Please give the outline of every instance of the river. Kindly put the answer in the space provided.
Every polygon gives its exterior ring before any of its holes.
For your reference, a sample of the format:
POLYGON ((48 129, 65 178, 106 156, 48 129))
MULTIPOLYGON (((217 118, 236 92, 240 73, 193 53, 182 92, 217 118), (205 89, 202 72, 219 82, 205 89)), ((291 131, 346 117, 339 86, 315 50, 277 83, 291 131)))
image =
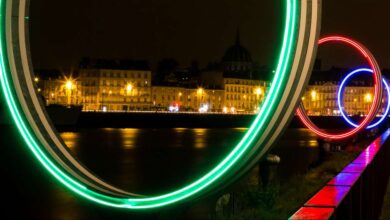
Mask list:
MULTIPOLYGON (((132 192, 150 195, 168 191, 190 182, 217 164, 234 146, 245 132, 246 128, 221 128, 217 129, 189 128, 140 129, 136 128, 118 129, 85 129, 73 131, 62 132, 61 135, 68 146, 78 159, 97 175, 115 185, 132 192)), ((143 215, 126 212, 108 209, 91 203, 71 194, 43 171, 23 145, 19 141, 13 129, 6 129, 2 128, 2 159, 1 163, 3 176, 11 181, 3 182, 3 190, 7 190, 4 197, 11 203, 3 207, 11 207, 18 206, 21 212, 13 214, 17 216, 41 219, 96 219, 100 218, 123 219, 144 217, 155 218, 155 214, 143 215)), ((318 159, 318 148, 315 136, 306 129, 288 129, 271 153, 281 156, 281 162, 277 169, 277 176, 282 180, 286 180, 292 175, 305 172, 312 162, 318 159)), ((187 208, 172 215, 172 211, 166 214, 166 218, 180 219, 191 207, 187 208)))

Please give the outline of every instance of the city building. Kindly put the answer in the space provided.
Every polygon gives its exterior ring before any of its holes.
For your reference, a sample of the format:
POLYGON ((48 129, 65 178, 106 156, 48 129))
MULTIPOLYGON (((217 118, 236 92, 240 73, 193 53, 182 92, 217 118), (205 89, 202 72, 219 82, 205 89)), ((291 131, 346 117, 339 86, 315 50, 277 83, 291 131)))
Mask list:
MULTIPOLYGON (((223 88, 197 87, 197 88, 169 85, 159 85, 151 86, 151 71, 143 70, 88 69, 80 69, 78 78, 66 77, 51 78, 42 80, 37 78, 38 90, 42 95, 47 105, 57 104, 64 105, 82 105, 84 111, 136 111, 207 112, 240 113, 254 113, 258 111, 270 87, 269 82, 259 80, 232 78, 223 78, 223 88)), ((323 81, 309 85, 302 98, 306 110, 309 115, 324 116, 336 116, 340 114, 337 102, 338 82, 329 82, 323 81)), ((366 115, 373 100, 373 87, 365 85, 351 85, 346 87, 343 102, 345 111, 350 115, 366 115)), ((388 98, 385 94, 382 103, 386 103, 388 98)), ((381 111, 385 110, 383 105, 381 111)))
MULTIPOLYGON (((325 116, 335 116, 340 115, 340 113, 337 101, 337 95, 339 87, 337 82, 318 82, 314 85, 309 85, 302 99, 306 111, 308 115, 325 116)), ((373 87, 367 86, 347 86, 344 91, 344 97, 342 101, 344 106, 344 110, 350 115, 366 115, 368 112, 373 100, 374 91, 373 87)), ((382 101, 383 105, 381 107, 381 114, 386 110, 384 105, 387 101, 388 97, 385 94, 382 101)))
POLYGON ((85 62, 80 67, 78 81, 81 81, 82 99, 83 111, 118 111, 141 110, 149 110, 151 106, 151 78, 152 72, 144 62, 140 64, 136 62, 123 60, 116 61, 101 60, 85 62))
POLYGON ((166 59, 160 63, 161 75, 159 80, 152 79, 152 73, 146 61, 118 60, 103 60, 83 59, 81 63, 77 78, 70 80, 46 80, 43 94, 48 104, 82 105, 84 111, 169 111, 210 112, 239 113, 253 113, 258 111, 261 104, 269 87, 269 83, 254 76, 254 65, 250 52, 240 43, 240 35, 238 31, 233 45, 227 49, 220 62, 215 64, 213 68, 209 68, 199 72, 197 63, 193 63, 190 68, 178 68, 178 63, 172 59, 166 59))
POLYGON ((152 86, 153 102, 152 110, 156 110, 183 111, 200 112, 222 112, 223 108, 224 98, 224 90, 213 89, 195 88, 176 87, 170 86, 152 86))
POLYGON ((39 79, 39 77, 35 77, 34 81, 38 84, 38 92, 41 93, 46 105, 55 105, 53 104, 70 106, 73 105, 82 105, 82 97, 80 81, 76 80, 71 77, 60 76, 56 78, 39 79))
POLYGON ((256 80, 245 79, 233 78, 224 78, 224 87, 225 99, 224 112, 232 112, 230 113, 239 112, 254 113, 259 111, 260 106, 264 99, 269 87, 269 83, 264 81, 256 80))
POLYGON ((224 55, 222 58, 222 66, 224 73, 224 77, 244 78, 249 79, 253 79, 254 65, 251 54, 248 49, 247 49, 241 44, 240 35, 239 31, 237 31, 236 37, 234 45, 233 45, 226 50, 224 55))
POLYGON ((223 85, 225 92, 225 101, 224 112, 240 112, 251 113, 258 112, 261 104, 263 101, 269 87, 269 83, 259 79, 261 77, 259 74, 255 74, 255 66, 250 52, 241 43, 239 30, 237 32, 235 42, 232 46, 227 49, 222 59, 223 77, 223 85))

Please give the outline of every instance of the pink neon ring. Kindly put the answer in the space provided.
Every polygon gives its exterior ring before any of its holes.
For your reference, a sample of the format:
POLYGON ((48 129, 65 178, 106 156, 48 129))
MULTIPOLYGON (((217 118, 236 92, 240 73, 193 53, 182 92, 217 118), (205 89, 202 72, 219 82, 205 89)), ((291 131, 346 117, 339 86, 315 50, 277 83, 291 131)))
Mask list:
POLYGON ((350 46, 358 50, 364 57, 367 61, 373 71, 375 93, 374 97, 374 101, 367 116, 359 126, 345 133, 330 134, 319 128, 311 121, 306 113, 304 107, 302 102, 297 110, 297 114, 305 126, 322 138, 333 140, 339 140, 349 138, 353 136, 367 127, 375 117, 379 109, 382 95, 382 81, 381 72, 379 66, 371 52, 361 44, 351 39, 345 37, 339 36, 328 36, 330 37, 325 37, 319 40, 319 45, 330 42, 341 42, 350 46))

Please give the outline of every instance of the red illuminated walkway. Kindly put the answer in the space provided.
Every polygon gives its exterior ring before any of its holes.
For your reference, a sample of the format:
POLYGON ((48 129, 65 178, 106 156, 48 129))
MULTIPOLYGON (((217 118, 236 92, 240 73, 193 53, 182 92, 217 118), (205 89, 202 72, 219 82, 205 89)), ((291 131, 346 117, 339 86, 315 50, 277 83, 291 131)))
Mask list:
MULTIPOLYGON (((389 174, 389 166, 387 165, 389 160, 388 154, 389 150, 387 150, 390 145, 388 138, 390 134, 390 128, 368 146, 353 162, 348 165, 324 187, 311 198, 290 218, 295 220, 302 219, 378 219, 381 212, 382 201, 389 174)), ((383 209, 390 208, 390 197, 387 205, 386 203, 383 209)))

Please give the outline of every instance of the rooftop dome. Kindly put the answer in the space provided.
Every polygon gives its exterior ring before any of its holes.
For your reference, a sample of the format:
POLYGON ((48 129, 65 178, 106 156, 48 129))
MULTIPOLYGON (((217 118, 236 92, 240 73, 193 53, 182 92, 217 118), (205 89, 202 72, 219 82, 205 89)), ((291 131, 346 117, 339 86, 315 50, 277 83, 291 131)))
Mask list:
POLYGON ((225 77, 250 78, 252 78, 253 64, 250 52, 244 47, 241 45, 239 31, 237 31, 236 40, 235 44, 226 51, 222 59, 222 61, 224 72, 225 77))
POLYGON ((237 30, 236 40, 235 44, 226 50, 226 51, 222 59, 223 62, 252 62, 251 54, 250 53, 246 48, 241 45, 239 32, 237 30))

